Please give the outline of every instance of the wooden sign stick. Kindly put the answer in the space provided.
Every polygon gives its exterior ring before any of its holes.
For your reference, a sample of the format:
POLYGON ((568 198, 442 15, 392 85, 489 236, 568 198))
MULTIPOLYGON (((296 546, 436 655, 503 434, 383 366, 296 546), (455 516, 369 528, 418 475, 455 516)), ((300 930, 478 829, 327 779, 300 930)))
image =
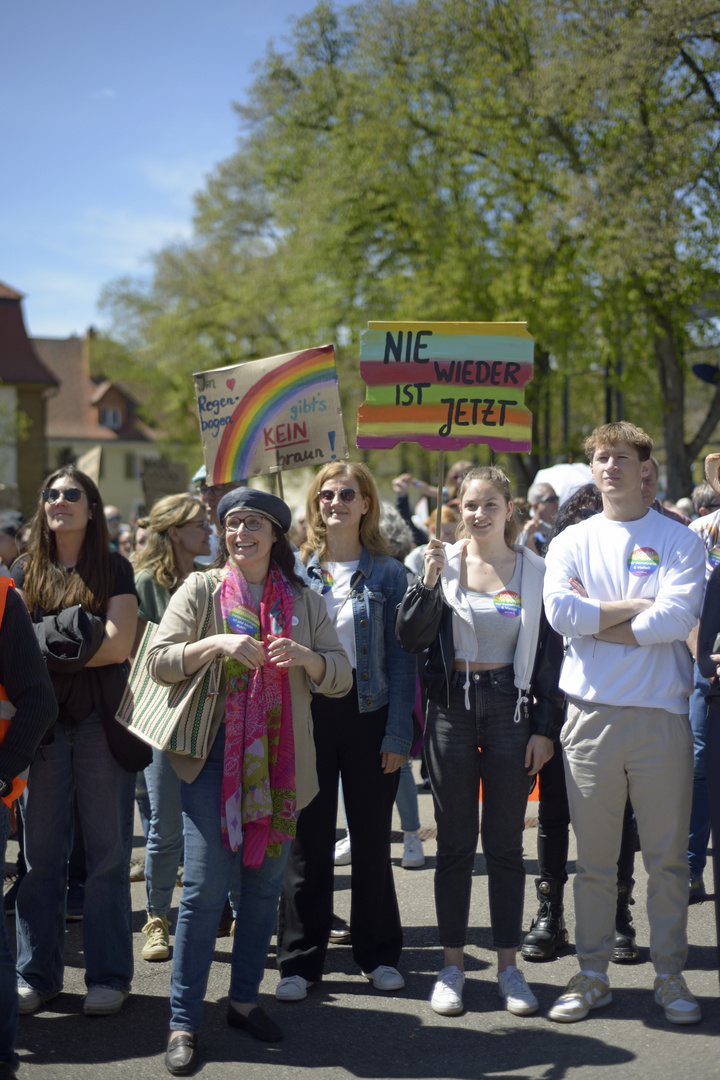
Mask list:
POLYGON ((444 449, 438 450, 438 475, 435 538, 439 540, 442 526, 442 515, 443 497, 444 475, 445 471, 444 464, 444 449))

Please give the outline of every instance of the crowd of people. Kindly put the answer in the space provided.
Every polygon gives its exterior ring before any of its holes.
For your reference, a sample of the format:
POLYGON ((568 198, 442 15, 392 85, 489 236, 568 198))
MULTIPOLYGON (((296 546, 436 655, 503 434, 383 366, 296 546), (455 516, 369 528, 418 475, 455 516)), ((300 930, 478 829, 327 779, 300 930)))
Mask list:
POLYGON ((316 472, 303 509, 242 483, 211 485, 200 469, 197 492, 165 496, 130 531, 90 477, 68 464, 47 477, 28 531, 18 517, 0 519, 0 858, 4 862, 14 805, 20 849, 18 875, 0 916, 0 1080, 15 1075, 18 1014, 34 1014, 63 990, 65 920, 77 909, 82 920, 87 1015, 117 1014, 130 993, 133 969, 130 875, 135 798, 146 835, 144 961, 172 960, 167 1070, 188 1076, 197 1068, 203 1003, 224 907, 235 919, 226 1023, 266 1042, 280 1041, 284 1031, 257 998, 271 938, 277 932, 278 1002, 298 1002, 322 979, 329 940, 349 941, 358 971, 381 993, 402 991, 402 927, 390 859, 391 819, 396 798, 404 835, 403 866, 422 867, 424 860, 410 756, 421 752, 437 825, 435 900, 442 959, 429 1002, 440 1016, 461 1014, 473 870, 479 830, 486 864, 499 999, 515 1015, 533 1015, 540 1005, 517 961, 549 960, 569 943, 564 906, 570 824, 577 839, 574 937, 580 969, 549 1011, 550 1020, 573 1023, 611 1002, 608 964, 638 959, 632 916, 634 855, 640 850, 648 876, 647 906, 655 1000, 671 1024, 696 1024, 702 1013, 685 980, 687 907, 705 896, 703 873, 717 796, 707 779, 717 760, 712 710, 720 707, 720 486, 715 457, 689 503, 670 507, 657 500, 658 468, 650 436, 628 422, 598 427, 585 442, 593 482, 561 497, 548 483, 534 483, 521 501, 501 468, 456 461, 446 476, 442 505, 419 518, 409 494, 432 498, 437 490, 404 473, 393 482, 397 505, 383 504, 372 472, 363 464, 333 461, 316 472), (116 719, 133 657, 153 625, 147 668, 155 684, 172 687, 211 667, 216 679, 207 749, 201 757, 150 748, 116 719), (526 802, 540 775, 537 912, 524 934, 523 832, 526 802), (350 925, 333 912, 333 864, 352 863, 350 925), (69 865, 80 866, 81 904, 69 894, 69 865), (338 795, 342 795, 348 835, 337 845, 338 795), (5 913, 16 920, 16 959, 10 950, 5 913), (173 889, 183 886, 174 934, 171 922, 173 889))

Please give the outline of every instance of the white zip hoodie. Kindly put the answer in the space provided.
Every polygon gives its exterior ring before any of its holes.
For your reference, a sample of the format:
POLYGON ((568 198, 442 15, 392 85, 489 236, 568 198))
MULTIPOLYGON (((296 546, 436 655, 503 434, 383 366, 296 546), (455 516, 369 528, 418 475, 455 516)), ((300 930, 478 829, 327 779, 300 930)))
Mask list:
MULTIPOLYGON (((522 562, 520 631, 513 661, 514 681, 518 694, 514 720, 519 723, 523 706, 528 700, 526 693, 530 686, 537 650, 542 603, 543 578, 545 571, 544 560, 525 547, 515 544, 511 548, 523 558, 522 562)), ((470 539, 465 538, 452 545, 446 545, 446 561, 440 576, 445 601, 452 610, 453 640, 455 657, 465 661, 466 679, 464 686, 466 709, 470 709, 469 691, 470 683, 469 662, 476 659, 476 639, 472 614, 464 588, 460 585, 460 572, 463 551, 470 539)))

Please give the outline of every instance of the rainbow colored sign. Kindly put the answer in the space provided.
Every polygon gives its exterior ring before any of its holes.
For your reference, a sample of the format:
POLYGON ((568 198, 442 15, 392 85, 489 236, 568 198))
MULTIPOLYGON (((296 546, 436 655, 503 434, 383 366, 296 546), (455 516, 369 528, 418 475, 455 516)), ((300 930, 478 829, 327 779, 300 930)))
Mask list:
POLYGON ((533 376, 533 340, 524 323, 371 322, 361 336, 360 359, 361 376, 366 385, 366 398, 358 410, 357 445, 361 448, 392 448, 400 441, 416 441, 426 449, 458 450, 470 443, 485 443, 497 451, 530 451, 532 417, 524 402, 524 389, 533 376))
POLYGON ((347 456, 333 345, 319 347, 194 374, 206 470, 213 483, 218 484, 347 456))

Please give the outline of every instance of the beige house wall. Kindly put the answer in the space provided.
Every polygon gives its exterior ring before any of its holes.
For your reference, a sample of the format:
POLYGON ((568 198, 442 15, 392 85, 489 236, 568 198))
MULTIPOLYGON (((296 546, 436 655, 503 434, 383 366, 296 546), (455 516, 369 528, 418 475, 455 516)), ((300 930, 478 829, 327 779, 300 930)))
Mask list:
POLYGON ((43 393, 35 389, 25 389, 19 387, 17 391, 17 409, 29 419, 27 437, 18 441, 17 465, 17 480, 19 492, 19 508, 28 519, 33 516, 37 508, 38 495, 47 471, 46 450, 44 437, 46 408, 43 393))
POLYGON ((124 523, 128 523, 143 503, 144 497, 142 483, 139 473, 139 463, 143 457, 154 458, 159 456, 146 441, 123 441, 121 445, 112 443, 100 444, 86 440, 74 440, 48 439, 48 453, 51 469, 58 467, 70 455, 74 461, 98 445, 102 445, 102 460, 99 487, 104 504, 118 506, 124 523), (128 477, 128 456, 132 457, 135 475, 128 477))

